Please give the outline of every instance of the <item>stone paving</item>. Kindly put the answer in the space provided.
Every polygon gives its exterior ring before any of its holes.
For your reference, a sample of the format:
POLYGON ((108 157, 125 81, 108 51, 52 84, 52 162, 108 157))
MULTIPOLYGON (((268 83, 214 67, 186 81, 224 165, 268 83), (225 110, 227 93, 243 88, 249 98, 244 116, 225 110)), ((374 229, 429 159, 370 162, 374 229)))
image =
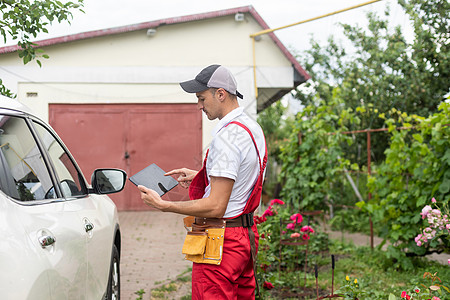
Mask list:
POLYGON ((122 243, 121 260, 121 299, 128 300, 134 300, 139 297, 135 292, 142 289, 145 293, 142 299, 150 299, 151 289, 156 286, 164 282, 168 282, 184 272, 191 266, 191 262, 185 261, 181 251, 185 236, 185 229, 183 225, 183 216, 170 213, 164 213, 153 211, 145 211, 143 212, 119 212, 119 219, 121 226, 122 243))

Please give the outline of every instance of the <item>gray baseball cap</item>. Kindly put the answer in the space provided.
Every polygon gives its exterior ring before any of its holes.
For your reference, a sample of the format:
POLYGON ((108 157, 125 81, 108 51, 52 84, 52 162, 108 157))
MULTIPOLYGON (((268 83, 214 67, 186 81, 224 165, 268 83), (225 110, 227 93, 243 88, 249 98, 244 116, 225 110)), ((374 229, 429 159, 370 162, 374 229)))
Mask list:
POLYGON ((237 91, 237 84, 235 79, 232 73, 226 68, 220 65, 214 64, 216 65, 211 65, 205 68, 192 80, 181 82, 180 85, 183 89, 185 91, 189 93, 196 93, 201 92, 210 88, 222 88, 234 95, 235 95, 243 100, 243 95, 237 91))

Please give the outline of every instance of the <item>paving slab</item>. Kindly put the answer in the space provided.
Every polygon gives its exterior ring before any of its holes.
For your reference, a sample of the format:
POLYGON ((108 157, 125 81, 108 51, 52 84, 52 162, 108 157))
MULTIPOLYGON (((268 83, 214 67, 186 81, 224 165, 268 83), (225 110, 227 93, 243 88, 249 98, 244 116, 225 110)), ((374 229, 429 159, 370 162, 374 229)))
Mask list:
POLYGON ((121 261, 121 299, 128 300, 138 298, 137 291, 142 290, 145 292, 143 299, 150 299, 151 289, 165 282, 176 279, 177 275, 181 274, 187 270, 192 264, 191 262, 184 260, 184 256, 181 251, 185 236, 185 229, 183 225, 183 216, 178 214, 157 212, 158 211, 143 211, 139 212, 119 212, 119 218, 121 229, 122 242, 121 261))

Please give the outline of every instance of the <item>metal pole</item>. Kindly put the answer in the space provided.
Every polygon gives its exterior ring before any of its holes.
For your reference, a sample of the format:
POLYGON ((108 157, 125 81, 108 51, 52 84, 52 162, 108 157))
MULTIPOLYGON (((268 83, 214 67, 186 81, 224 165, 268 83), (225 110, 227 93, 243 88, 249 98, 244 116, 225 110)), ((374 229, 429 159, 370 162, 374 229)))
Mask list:
POLYGON ((253 71, 254 83, 255 99, 259 98, 258 97, 258 90, 256 76, 257 78, 256 69, 256 58, 255 41, 255 37, 252 37, 252 41, 253 61, 253 71))
POLYGON ((255 95, 256 100, 258 96, 257 84, 256 79, 256 68, 255 45, 255 37, 258 36, 265 34, 274 32, 274 31, 298 25, 316 20, 340 13, 367 5, 377 2, 382 1, 380 0, 373 0, 371 1, 365 2, 360 4, 333 12, 323 15, 295 23, 272 29, 268 29, 257 32, 250 35, 250 38, 252 38, 253 56, 253 69, 254 77, 255 95))
MULTIPOLYGON (((367 156, 368 172, 368 176, 372 175, 371 174, 371 136, 370 131, 367 131, 367 156)), ((370 245, 372 250, 374 247, 374 243, 373 224, 372 219, 370 214, 369 213, 370 232, 370 245)), ((369 191, 368 196, 368 202, 371 200, 372 196, 372 195, 369 191)))
POLYGON ((323 18, 333 15, 337 14, 353 9, 357 8, 377 2, 382 1, 380 0, 373 0, 371 1, 365 2, 360 4, 343 9, 333 12, 316 17, 305 20, 291 24, 272 29, 268 29, 257 32, 250 35, 250 37, 253 37, 273 32, 278 30, 283 29, 294 26, 309 22, 323 18))

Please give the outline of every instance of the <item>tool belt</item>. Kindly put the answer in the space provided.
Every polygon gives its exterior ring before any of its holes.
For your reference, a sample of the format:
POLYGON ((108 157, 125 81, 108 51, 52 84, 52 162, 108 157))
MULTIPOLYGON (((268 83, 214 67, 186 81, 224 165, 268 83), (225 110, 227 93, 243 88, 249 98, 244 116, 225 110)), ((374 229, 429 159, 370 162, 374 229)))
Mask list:
POLYGON ((188 231, 182 249, 182 253, 186 255, 185 259, 198 263, 202 263, 220 265, 222 260, 225 229, 227 227, 247 227, 249 230, 249 234, 253 261, 255 264, 256 252, 256 248, 254 240, 255 236, 251 228, 253 224, 253 213, 242 215, 234 219, 208 218, 200 218, 191 216, 184 218, 184 226, 188 231))

